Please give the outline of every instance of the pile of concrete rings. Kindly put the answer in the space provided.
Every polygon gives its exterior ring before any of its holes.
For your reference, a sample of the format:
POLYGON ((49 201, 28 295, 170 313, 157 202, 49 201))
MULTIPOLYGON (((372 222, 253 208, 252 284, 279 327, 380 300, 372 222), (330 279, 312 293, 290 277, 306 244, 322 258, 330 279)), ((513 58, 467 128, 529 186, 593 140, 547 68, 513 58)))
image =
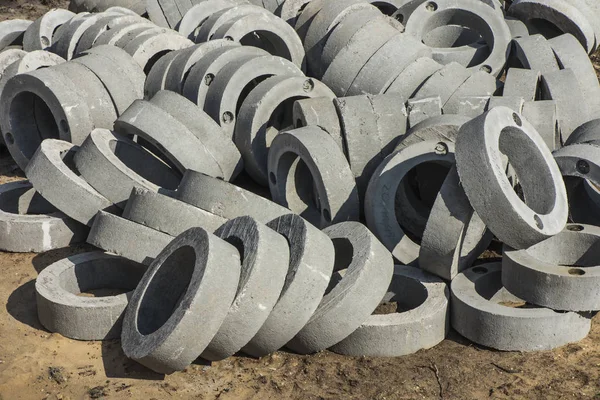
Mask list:
POLYGON ((121 338, 125 355, 158 372, 169 373, 183 369, 198 357, 215 362, 241 352, 258 358, 285 347, 303 355, 327 349, 350 356, 401 356, 437 345, 451 328, 477 344, 501 350, 547 350, 585 338, 590 329, 592 311, 599 310, 600 245, 600 87, 588 55, 596 47, 600 9, 592 1, 516 0, 507 8, 498 0, 375 1, 341 0, 238 1, 234 0, 119 2, 72 1, 71 11, 53 9, 35 21, 0 21, 0 127, 7 149, 28 180, 0 185, 0 249, 15 252, 41 252, 87 241, 99 250, 60 259, 41 272, 36 282, 38 315, 44 328, 81 341, 121 338), (100 289, 117 290, 120 294, 102 297, 77 296, 100 289))

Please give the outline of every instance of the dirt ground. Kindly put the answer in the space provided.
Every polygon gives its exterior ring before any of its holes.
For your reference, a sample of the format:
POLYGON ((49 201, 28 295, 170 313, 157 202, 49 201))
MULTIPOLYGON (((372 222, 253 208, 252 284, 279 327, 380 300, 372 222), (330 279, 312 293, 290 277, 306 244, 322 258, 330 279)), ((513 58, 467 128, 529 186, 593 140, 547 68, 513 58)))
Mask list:
MULTIPOLYGON (((6 305, 0 308, 0 400, 25 399, 122 399, 129 398, 158 399, 181 398, 208 399, 448 399, 600 399, 600 317, 596 317, 589 337, 579 343, 568 345, 554 351, 527 353, 493 351, 473 344, 453 332, 438 347, 401 358, 356 358, 340 356, 326 351, 312 356, 301 356, 285 352, 279 352, 259 360, 238 356, 212 365, 199 361, 182 372, 164 376, 152 372, 125 357, 118 341, 94 342, 75 341, 44 330, 37 319, 34 283, 37 274, 51 263, 70 254, 90 250, 86 245, 70 249, 61 249, 38 255, 0 253, 0 304, 6 305)), ((35 18, 52 6, 66 6, 67 1, 0 1, 0 20, 8 18, 35 18)), ((22 174, 5 153, 0 155, 0 183, 21 178, 22 174)))

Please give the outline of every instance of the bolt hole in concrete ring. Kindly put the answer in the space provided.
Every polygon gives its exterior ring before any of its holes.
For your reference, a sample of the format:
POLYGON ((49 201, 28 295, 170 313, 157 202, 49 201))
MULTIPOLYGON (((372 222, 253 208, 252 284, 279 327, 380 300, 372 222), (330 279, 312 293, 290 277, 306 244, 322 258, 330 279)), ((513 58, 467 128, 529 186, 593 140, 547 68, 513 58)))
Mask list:
POLYGON ((213 81, 215 77, 215 75, 211 73, 205 75, 204 79, 204 83, 206 86, 210 86, 213 81))
POLYGON ((514 121, 517 126, 521 127, 522 125, 522 121, 520 117, 515 113, 513 113, 512 116, 514 121))
POLYGON ((275 174, 272 172, 269 174, 271 183, 275 185, 277 183, 277 179, 275 174))
POLYGON ((223 113, 223 117, 222 118, 224 123, 229 124, 233 123, 233 122, 235 118, 233 113, 229 111, 227 111, 223 113))
POLYGON ((487 72, 487 73, 491 73, 492 71, 492 67, 488 65, 484 65, 480 67, 480 71, 487 72))
POLYGON ((426 5, 426 9, 429 11, 433 12, 437 11, 438 7, 438 5, 434 2, 428 2, 426 5))
POLYGON ((544 225, 540 217, 536 214, 535 216, 534 214, 534 220, 536 224, 536 225, 539 229, 543 229, 544 225))
POLYGON ((475 267, 472 269, 474 273, 481 274, 486 274, 488 271, 488 269, 483 267, 475 267))
POLYGON ((585 228, 581 225, 568 225, 566 229, 570 231, 579 232, 583 231, 584 229, 585 228))
POLYGON ((308 93, 312 91, 314 88, 314 82, 311 80, 313 79, 307 79, 303 84, 303 90, 308 93))
POLYGON ((576 164, 576 167, 578 171, 582 174, 588 174, 590 171, 590 166, 588 162, 584 160, 578 160, 576 164))
POLYGON ((572 268, 568 270, 569 275, 581 276, 585 275, 585 271, 582 269, 576 268, 572 268))
POLYGON ((10 145, 14 145, 15 142, 12 133, 8 132, 6 133, 5 134, 5 138, 6 142, 10 145))

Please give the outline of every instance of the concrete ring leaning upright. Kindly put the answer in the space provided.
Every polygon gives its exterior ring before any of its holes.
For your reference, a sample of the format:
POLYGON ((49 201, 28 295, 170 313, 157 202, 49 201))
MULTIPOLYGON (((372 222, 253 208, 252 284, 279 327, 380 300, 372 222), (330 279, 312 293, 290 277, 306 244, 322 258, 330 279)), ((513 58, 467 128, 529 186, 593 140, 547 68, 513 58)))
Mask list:
POLYGON ((568 205, 566 189, 559 169, 543 139, 531 124, 509 108, 497 107, 461 126, 456 144, 456 160, 458 172, 466 194, 475 211, 494 234, 503 242, 516 249, 527 248, 563 230, 568 216, 568 205), (520 200, 506 174, 506 158, 518 175, 526 201, 520 200))

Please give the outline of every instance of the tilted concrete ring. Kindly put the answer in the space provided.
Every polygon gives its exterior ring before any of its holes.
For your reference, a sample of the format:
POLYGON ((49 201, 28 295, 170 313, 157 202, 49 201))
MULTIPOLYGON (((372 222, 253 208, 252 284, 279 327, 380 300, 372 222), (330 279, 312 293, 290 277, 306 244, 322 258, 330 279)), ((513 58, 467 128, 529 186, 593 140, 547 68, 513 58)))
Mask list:
POLYGON ((93 25, 86 29, 86 30, 79 40, 76 46, 75 54, 79 54, 83 51, 88 50, 94 46, 97 39, 99 39, 102 34, 108 30, 121 25, 127 25, 146 22, 148 21, 137 15, 123 15, 119 16, 109 15, 105 17, 98 19, 93 25))
POLYGON ((176 193, 178 199, 229 220, 235 218, 248 215, 265 224, 274 219, 292 212, 288 209, 270 200, 222 180, 214 178, 196 171, 187 170, 176 193))
POLYGON ((67 247, 71 244, 85 242, 89 229, 84 225, 80 224, 61 213, 33 189, 32 184, 27 181, 18 181, 0 185, 0 250, 14 252, 44 252, 53 249, 67 247))
POLYGON ((451 283, 451 323, 453 328, 466 338, 478 344, 500 350, 509 351, 532 351, 549 350, 569 343, 576 342, 587 336, 592 320, 574 312, 561 312, 539 307, 521 307, 525 302, 511 294, 501 284, 502 267, 500 263, 486 263, 467 270, 456 276, 451 283))
POLYGON ((209 232, 213 232, 224 224, 227 220, 217 215, 176 199, 171 195, 161 194, 154 191, 136 187, 131 191, 131 195, 123 212, 123 218, 133 221, 173 236, 176 236, 193 227, 200 227, 205 229, 209 232))
POLYGON ((239 281, 241 265, 239 253, 236 248, 201 228, 192 228, 178 236, 164 249, 151 265, 134 292, 125 313, 121 338, 123 349, 126 356, 159 373, 171 373, 185 368, 197 358, 211 341, 226 317, 236 293, 239 281))
POLYGON ((240 151, 244 160, 246 171, 256 182, 265 186, 268 185, 268 150, 273 139, 279 131, 293 125, 292 115, 293 100, 316 97, 329 97, 333 99, 335 95, 326 85, 319 81, 310 78, 289 76, 275 76, 267 79, 256 86, 247 96, 241 106, 237 118, 234 140, 240 151))
POLYGON ((90 252, 67 257, 53 263, 40 272, 35 284, 38 317, 42 325, 51 332, 56 332, 69 338, 80 340, 104 340, 120 338, 123 316, 129 298, 144 274, 146 267, 142 265, 114 255, 100 252, 90 252), (84 297, 77 294, 100 289, 118 289, 124 293, 99 297, 84 297))
POLYGON ((293 130, 280 132, 273 141, 269 151, 268 162, 269 185, 273 200, 298 214, 320 229, 344 221, 357 221, 360 217, 360 204, 355 180, 349 165, 344 155, 330 135, 319 127, 311 126, 293 130))
POLYGON ((503 250, 502 275, 502 283, 511 293, 530 303, 556 310, 579 311, 588 311, 600 309, 600 297, 597 289, 600 278, 600 269, 597 251, 600 240, 600 228, 591 225, 575 224, 568 224, 565 230, 555 236, 524 250, 516 250, 506 246, 503 250))
POLYGON ((0 51, 4 50, 10 46, 22 46, 25 32, 32 25, 32 21, 20 19, 10 19, 0 22, 0 51))
POLYGON ((179 184, 181 176, 159 159, 138 144, 125 137, 117 135, 106 129, 94 129, 75 154, 74 160, 77 170, 86 181, 100 193, 120 208, 124 208, 134 187, 142 187, 156 192, 175 190, 179 184))
POLYGON ((425 58, 420 58, 407 66, 396 78, 386 90, 386 93, 396 93, 407 99, 412 98, 417 90, 436 72, 444 67, 433 59, 424 57, 425 58))
POLYGON ((532 70, 538 71, 542 74, 549 73, 560 69, 549 41, 543 36, 538 34, 513 39, 513 55, 524 68, 532 70))
POLYGON ((235 6, 238 2, 234 0, 205 0, 193 6, 182 18, 177 29, 179 33, 193 41, 196 42, 197 29, 213 14, 219 11, 230 8, 235 6))
POLYGON ((279 16, 291 26, 294 27, 296 23, 298 16, 301 14, 304 7, 312 1, 310 0, 284 0, 280 5, 275 11, 275 15, 279 16))
POLYGON ((532 126, 517 113, 506 107, 498 107, 462 125, 456 143, 456 160, 458 172, 466 194, 475 211, 494 234, 503 242, 516 249, 527 248, 563 230, 568 216, 568 206, 566 190, 560 171, 543 139, 532 126), (506 174, 506 158, 518 175, 524 195, 525 201, 520 200, 506 174))
POLYGON ((290 262, 285 282, 279 298, 264 324, 248 344, 243 347, 242 352, 256 357, 261 357, 274 352, 283 347, 303 328, 315 311, 322 299, 330 280, 335 259, 333 243, 329 237, 302 218, 296 215, 290 214, 275 219, 266 225, 285 237, 288 241, 290 249, 290 262))
POLYGON ((422 163, 433 162, 449 165, 454 165, 454 142, 429 140, 414 144, 402 150, 397 151, 388 156, 373 174, 366 192, 365 203, 365 215, 367 224, 372 231, 400 262, 407 265, 413 264, 418 259, 419 247, 406 233, 396 217, 397 210, 396 197, 398 190, 404 183, 403 181, 409 172, 422 163))
POLYGON ((293 113, 294 128, 298 128, 313 125, 319 126, 327 132, 335 141, 340 149, 345 152, 345 147, 340 119, 336 108, 332 99, 325 97, 319 98, 311 98, 299 100, 294 102, 293 113))
POLYGON ((173 240, 173 236, 164 233, 143 225, 104 211, 99 211, 95 219, 86 242, 106 251, 123 257, 142 264, 149 265, 168 244, 173 240))
POLYGON ((73 219, 83 224, 91 226, 94 218, 99 210, 113 211, 118 209, 111 202, 99 193, 74 171, 74 163, 73 158, 79 147, 63 141, 51 139, 46 139, 42 143, 25 170, 25 174, 37 191, 56 208, 73 219))
POLYGON ((147 75, 153 64, 166 52, 187 48, 193 45, 193 42, 175 32, 171 33, 153 34, 142 35, 129 42, 123 49, 134 58, 134 59, 142 68, 147 75))
POLYGON ((445 282, 439 278, 428 273, 412 267, 396 265, 390 286, 381 303, 397 303, 398 309, 389 314, 369 316, 356 331, 339 343, 331 347, 331 351, 341 354, 358 357, 364 356, 373 357, 398 357, 414 353, 422 349, 427 349, 435 346, 444 340, 449 329, 450 312, 449 305, 449 291, 445 282))
POLYGON ((335 250, 335 258, 334 271, 338 272, 332 279, 327 292, 315 312, 301 331, 285 346, 298 353, 305 354, 317 352, 328 348, 342 341, 363 324, 383 299, 392 279, 393 271, 393 260, 389 252, 365 226, 358 222, 344 222, 327 228, 323 231, 332 239, 335 250), (342 275, 339 271, 346 270, 342 275))
POLYGON ((242 16, 260 14, 272 14, 261 6, 245 3, 243 4, 237 4, 231 7, 225 8, 214 12, 200 25, 195 38, 196 43, 206 42, 212 39, 217 29, 219 29, 222 25, 227 24, 230 20, 238 18, 242 16))
POLYGON ((290 248, 286 238, 275 231, 250 217, 246 216, 230 220, 216 231, 215 235, 237 248, 240 253, 241 265, 240 283, 235 297, 226 318, 211 342, 200 356, 211 361, 222 360, 236 353, 252 339, 261 328, 273 309, 279 298, 286 279, 289 266, 290 248))
POLYGON ((75 14, 72 12, 67 10, 55 8, 47 12, 26 28, 23 38, 23 50, 30 52, 36 50, 47 50, 52 46, 54 34, 59 27, 71 19, 75 14))

